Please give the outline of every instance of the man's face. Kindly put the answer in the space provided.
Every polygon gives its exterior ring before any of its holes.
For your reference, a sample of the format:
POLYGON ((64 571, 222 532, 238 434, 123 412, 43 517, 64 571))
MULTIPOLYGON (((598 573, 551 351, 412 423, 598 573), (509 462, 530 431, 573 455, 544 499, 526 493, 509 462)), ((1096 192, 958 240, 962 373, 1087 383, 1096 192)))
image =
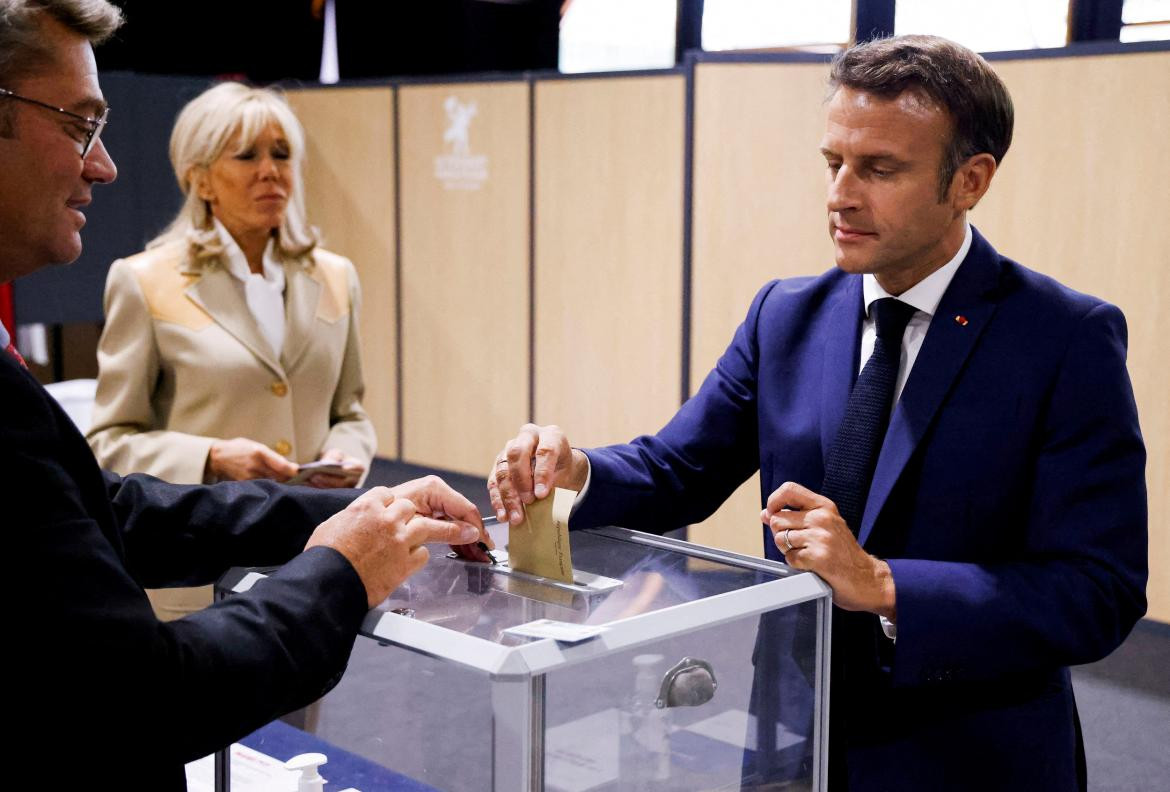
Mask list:
POLYGON ((952 135, 952 122, 946 112, 909 91, 891 100, 847 88, 839 88, 829 103, 826 133, 820 147, 827 164, 827 211, 837 266, 849 273, 872 273, 888 292, 899 295, 947 262, 960 247, 965 230, 962 211, 953 197, 954 189, 940 203, 938 181, 941 162, 952 135))
MULTIPOLYGON (((92 184, 112 182, 117 171, 99 138, 83 161, 80 154, 85 129, 75 120, 54 111, 12 99, 3 99, 14 120, 12 137, 0 138, 0 281, 7 281, 50 264, 73 262, 82 252, 80 230, 85 223, 84 208, 90 203, 92 184)), ((88 117, 97 115, 104 105, 91 46, 86 39, 71 32, 48 17, 41 24, 42 41, 55 55, 54 61, 4 87, 20 95, 88 117)))

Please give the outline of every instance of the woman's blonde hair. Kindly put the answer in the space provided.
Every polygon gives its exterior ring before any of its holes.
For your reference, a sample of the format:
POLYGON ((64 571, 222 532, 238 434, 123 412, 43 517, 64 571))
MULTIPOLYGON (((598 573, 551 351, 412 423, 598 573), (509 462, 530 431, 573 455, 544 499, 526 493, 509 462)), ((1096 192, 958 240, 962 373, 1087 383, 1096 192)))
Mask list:
POLYGON ((193 260, 198 262, 219 256, 224 250, 213 223, 209 203, 199 196, 194 175, 197 170, 207 168, 222 155, 238 132, 233 155, 252 146, 263 130, 274 123, 281 128, 290 148, 291 194, 282 225, 275 232, 274 251, 280 259, 291 260, 305 257, 318 243, 317 231, 307 223, 304 205, 302 173, 305 145, 303 128, 283 97, 271 89, 249 87, 237 82, 223 82, 209 89, 188 103, 178 115, 170 140, 170 159, 180 188, 184 195, 184 204, 170 225, 146 247, 154 247, 181 239, 189 241, 193 260))

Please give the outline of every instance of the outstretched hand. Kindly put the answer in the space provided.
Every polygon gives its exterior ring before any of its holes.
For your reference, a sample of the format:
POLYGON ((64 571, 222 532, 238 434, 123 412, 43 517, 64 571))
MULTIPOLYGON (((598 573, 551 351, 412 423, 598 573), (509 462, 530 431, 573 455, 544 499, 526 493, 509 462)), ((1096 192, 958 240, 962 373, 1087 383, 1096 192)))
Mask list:
POLYGON ((381 602, 404 581, 427 563, 430 556, 425 544, 439 542, 457 545, 475 541, 481 530, 469 522, 454 522, 423 516, 409 498, 396 496, 389 488, 377 487, 366 492, 351 503, 348 507, 317 527, 306 544, 306 549, 317 546, 331 547, 339 552, 351 563, 366 589, 368 606, 372 608, 381 602))

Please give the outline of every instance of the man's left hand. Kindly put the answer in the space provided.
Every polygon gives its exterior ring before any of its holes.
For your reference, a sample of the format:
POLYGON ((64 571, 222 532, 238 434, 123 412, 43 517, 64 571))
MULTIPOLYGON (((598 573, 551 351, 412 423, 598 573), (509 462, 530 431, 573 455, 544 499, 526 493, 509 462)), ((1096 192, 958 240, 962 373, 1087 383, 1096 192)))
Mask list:
POLYGON ((494 542, 484 526, 480 514, 473 503, 437 476, 430 475, 394 486, 389 490, 396 496, 412 500, 418 515, 472 525, 479 531, 479 542, 462 545, 453 545, 452 549, 461 557, 476 561, 490 562, 491 558, 480 545, 484 545, 488 549, 494 549, 494 542))
POLYGON ((833 590, 835 604, 845 610, 873 612, 894 622, 896 618, 894 581, 888 564, 863 550, 831 500, 794 482, 785 482, 769 496, 766 509, 761 514, 762 523, 769 526, 776 544, 791 567, 816 572, 833 590))

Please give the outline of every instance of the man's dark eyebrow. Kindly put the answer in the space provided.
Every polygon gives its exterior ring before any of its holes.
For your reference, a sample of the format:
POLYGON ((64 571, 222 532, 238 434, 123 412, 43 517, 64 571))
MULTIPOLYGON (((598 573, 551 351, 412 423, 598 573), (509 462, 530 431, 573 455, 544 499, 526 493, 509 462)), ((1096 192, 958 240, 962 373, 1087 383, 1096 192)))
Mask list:
MULTIPOLYGON (((905 164, 905 160, 891 153, 880 153, 872 155, 864 155, 857 158, 863 163, 869 165, 876 163, 887 163, 901 165, 905 164)), ((837 152, 829 148, 823 146, 818 149, 822 155, 827 158, 840 156, 837 152)))

